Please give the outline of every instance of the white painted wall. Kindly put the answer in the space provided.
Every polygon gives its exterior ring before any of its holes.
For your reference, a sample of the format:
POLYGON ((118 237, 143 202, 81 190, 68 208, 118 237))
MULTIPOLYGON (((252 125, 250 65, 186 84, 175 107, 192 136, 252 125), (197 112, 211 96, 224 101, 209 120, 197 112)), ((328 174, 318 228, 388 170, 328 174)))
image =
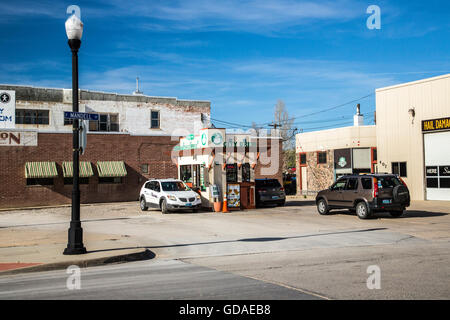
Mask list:
MULTIPOLYGON (((389 87, 376 90, 376 104, 378 168, 379 172, 392 172, 391 163, 397 161, 406 161, 408 177, 404 179, 411 193, 411 200, 425 200, 424 159, 424 139, 420 121, 446 117, 450 117, 450 74, 441 76, 422 80, 389 87), (413 107, 415 111, 414 119, 407 111, 413 107)), ((446 146, 450 145, 449 140, 446 146)))

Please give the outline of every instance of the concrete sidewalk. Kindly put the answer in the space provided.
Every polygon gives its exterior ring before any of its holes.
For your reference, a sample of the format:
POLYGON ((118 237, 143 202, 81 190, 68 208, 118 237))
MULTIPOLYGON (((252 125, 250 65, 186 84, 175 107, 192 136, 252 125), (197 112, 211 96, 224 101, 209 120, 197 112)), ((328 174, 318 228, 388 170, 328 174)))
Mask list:
MULTIPOLYGON (((84 232, 84 242, 88 251, 85 255, 62 255, 67 243, 70 212, 70 208, 44 208, 46 209, 22 210, 17 210, 1 213, 0 228, 0 274, 8 274, 21 272, 51 270, 66 267, 70 265, 76 265, 83 267, 126 261, 133 261, 154 258, 153 253, 137 245, 128 235, 84 232)), ((117 220, 124 219, 123 215, 115 214, 103 220, 117 220)), ((100 221, 104 219, 88 219, 83 222, 100 221)))

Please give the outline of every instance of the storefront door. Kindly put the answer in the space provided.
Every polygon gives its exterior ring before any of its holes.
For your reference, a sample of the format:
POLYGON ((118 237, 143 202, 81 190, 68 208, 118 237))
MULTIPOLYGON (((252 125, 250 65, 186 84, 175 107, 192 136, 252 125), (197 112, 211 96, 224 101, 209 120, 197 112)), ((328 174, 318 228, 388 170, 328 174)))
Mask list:
POLYGON ((450 148, 447 147, 450 145, 450 131, 445 132, 429 133, 424 134, 425 167, 426 187, 426 200, 450 200, 450 148))

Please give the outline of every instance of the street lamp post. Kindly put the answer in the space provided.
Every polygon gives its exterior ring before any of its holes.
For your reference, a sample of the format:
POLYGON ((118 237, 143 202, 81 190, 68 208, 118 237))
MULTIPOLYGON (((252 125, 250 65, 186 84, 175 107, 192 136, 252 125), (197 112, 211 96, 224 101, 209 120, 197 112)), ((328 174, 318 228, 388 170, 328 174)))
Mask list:
MULTIPOLYGON (((71 220, 68 232, 68 244, 63 254, 68 255, 82 254, 86 253, 86 249, 83 244, 83 231, 81 227, 80 214, 80 201, 79 178, 79 119, 73 119, 73 179, 72 202, 71 220)), ((78 50, 80 47, 83 28, 83 24, 79 18, 76 15, 72 15, 65 23, 67 38, 68 36, 68 43, 72 52, 72 96, 73 112, 79 112, 78 104, 78 50)))

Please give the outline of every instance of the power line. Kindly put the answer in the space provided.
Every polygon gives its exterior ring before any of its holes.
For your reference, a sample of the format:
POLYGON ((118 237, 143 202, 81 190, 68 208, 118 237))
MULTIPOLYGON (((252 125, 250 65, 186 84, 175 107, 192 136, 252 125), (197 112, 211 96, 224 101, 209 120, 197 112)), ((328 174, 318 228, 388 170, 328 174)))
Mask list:
MULTIPOLYGON (((289 118, 286 120, 288 121, 297 119, 307 117, 336 109, 361 100, 369 97, 375 94, 373 93, 361 97, 335 106, 334 106, 324 109, 311 113, 300 116, 289 118)), ((235 126, 236 128, 240 128, 244 127, 251 128, 254 126, 250 125, 245 125, 233 122, 221 120, 220 119, 210 118, 213 121, 220 122, 218 123, 226 124, 231 126, 235 126)), ((269 122, 260 124, 254 124, 258 127, 263 128, 264 126, 268 126, 274 122, 273 121, 269 122)))

